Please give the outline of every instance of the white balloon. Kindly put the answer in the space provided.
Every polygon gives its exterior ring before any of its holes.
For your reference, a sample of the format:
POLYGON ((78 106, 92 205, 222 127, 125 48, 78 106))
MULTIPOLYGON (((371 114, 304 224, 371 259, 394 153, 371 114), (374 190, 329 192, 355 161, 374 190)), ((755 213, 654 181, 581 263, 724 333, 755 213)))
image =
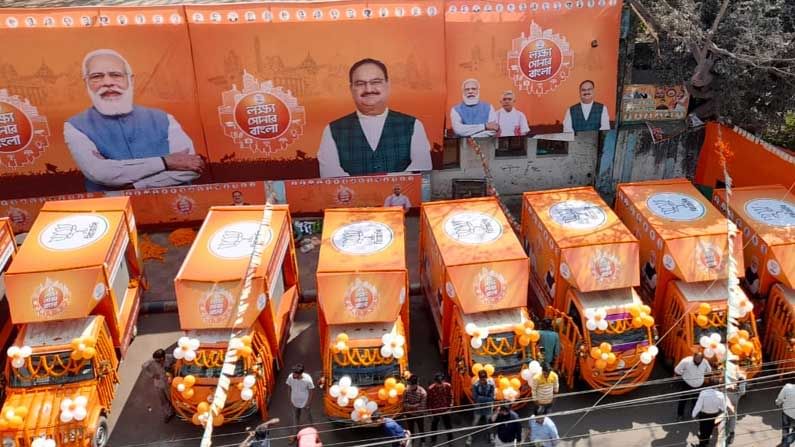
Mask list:
POLYGON ((230 348, 236 350, 237 350, 243 347, 243 345, 242 341, 238 338, 233 338, 230 342, 230 348))
POLYGON ((29 346, 22 346, 19 351, 20 355, 23 357, 29 357, 32 353, 32 348, 29 346))
POLYGON ((658 347, 655 345, 650 345, 647 352, 652 356, 654 357, 658 355, 659 351, 658 347))
POLYGON ((532 373, 531 373, 529 368, 525 369, 523 369, 520 374, 521 378, 527 382, 530 382, 532 379, 532 373))
POLYGON ((383 345, 388 345, 391 343, 392 339, 392 335, 391 333, 387 333, 383 335, 381 340, 383 345))
POLYGON ((345 394, 344 395, 349 399, 354 399, 358 396, 359 392, 359 389, 355 386, 350 386, 345 390, 345 394))
POLYGON ((380 352, 381 356, 385 358, 389 358, 393 356, 393 354, 392 349, 387 345, 385 345, 381 347, 380 352))
POLYGON ((68 411, 62 411, 59 418, 61 422, 67 423, 72 421, 74 418, 74 414, 73 416, 72 412, 67 410, 68 411))
POLYGON ((651 363, 654 357, 650 354, 651 353, 647 351, 640 354, 640 360, 642 363, 647 365, 651 363))
POLYGON ((184 383, 181 383, 177 385, 177 391, 181 393, 185 391, 186 388, 184 383))
POLYGON ((534 376, 541 372, 542 370, 540 363, 534 360, 530 362, 528 370, 529 369, 530 371, 532 376, 534 376))
POLYGON ((710 338, 707 336, 705 335, 701 337, 699 341, 700 346, 706 348, 709 346, 710 338))
POLYGON ((398 334, 394 337, 394 341, 397 345, 401 346, 405 344, 405 337, 402 335, 398 334))
POLYGON ((189 350, 184 353, 184 360, 188 362, 192 362, 195 360, 196 356, 196 355, 195 351, 189 350))
POLYGON ((76 405, 85 407, 86 406, 88 402, 88 398, 86 396, 80 395, 74 399, 74 402, 76 405))
POLYGON ((43 443, 43 447, 57 447, 55 440, 51 439, 45 439, 43 443))
POLYGON ((178 339, 178 346, 182 347, 184 346, 185 347, 189 346, 190 342, 190 340, 188 337, 184 336, 183 336, 178 339))
POLYGON ((7 356, 10 357, 16 357, 20 352, 20 348, 16 346, 10 346, 7 350, 7 356))
POLYGON ((243 385, 244 387, 249 388, 253 387, 256 383, 256 377, 252 375, 248 375, 244 377, 243 381, 243 385))
POLYGON ((341 388, 346 388, 352 385, 352 380, 350 376, 344 376, 340 378, 339 383, 339 384, 341 388))
POLYGON ((241 390, 240 395, 241 399, 248 401, 252 399, 254 394, 254 391, 250 388, 243 388, 245 389, 241 390))
POLYGON ((366 405, 366 408, 371 414, 378 410, 378 405, 376 402, 372 401, 368 401, 366 405))
POLYGON ((585 311, 585 313, 586 319, 590 320, 594 319, 594 318, 596 314, 595 309, 591 308, 587 308, 585 311))
POLYGON ((350 399, 346 396, 342 395, 337 398, 337 404, 342 407, 345 407, 349 405, 350 401, 350 399))
POLYGON ((178 360, 183 359, 185 351, 184 351, 179 347, 175 349, 173 353, 173 357, 178 360))
POLYGON ((335 384, 330 387, 329 391, 329 395, 334 398, 338 398, 341 394, 341 390, 339 385, 335 384))
POLYGON ((609 357, 608 353, 603 352, 600 357, 601 357, 602 360, 607 361, 609 357))
POLYGON ((586 328, 590 331, 594 331, 597 329, 597 325, 596 321, 592 319, 588 319, 586 322, 586 328))
POLYGON ((704 351, 704 356, 708 358, 712 358, 715 354, 713 350, 710 348, 705 348, 704 351))
POLYGON ((477 329, 477 326, 473 323, 469 323, 465 325, 465 332, 469 335, 471 336, 477 329))
POLYGON ((79 406, 75 408, 73 415, 74 415, 74 419, 78 421, 81 421, 85 419, 87 415, 87 409, 83 406, 79 406))
POLYGON ((190 339, 189 345, 188 345, 191 350, 198 350, 200 346, 200 341, 197 339, 190 339))
POLYGON ((472 339, 471 337, 470 343, 471 347, 475 349, 479 349, 482 347, 483 341, 482 339, 473 337, 472 339))
POLYGON ((24 365, 25 367, 25 359, 23 358, 14 358, 11 363, 13 367, 18 369, 23 367, 24 365))
POLYGON ((399 346, 393 349, 393 357, 397 359, 398 359, 402 358, 405 354, 405 352, 403 348, 399 346))
POLYGON ((608 326, 608 322, 606 320, 602 319, 603 320, 599 320, 597 324, 597 328, 602 331, 606 330, 608 326))
POLYGON ((363 399, 359 398, 356 398, 353 403, 354 409, 359 410, 366 408, 366 403, 363 399))
POLYGON ((480 330, 481 339, 482 338, 486 339, 489 335, 489 331, 488 328, 484 328, 486 327, 478 329, 480 330))
POLYGON ((361 420, 358 412, 354 410, 354 411, 351 412, 351 418, 354 422, 358 422, 361 420))
POLYGON ((61 411, 68 411, 68 409, 72 404, 72 400, 68 398, 66 398, 61 401, 60 406, 61 411))

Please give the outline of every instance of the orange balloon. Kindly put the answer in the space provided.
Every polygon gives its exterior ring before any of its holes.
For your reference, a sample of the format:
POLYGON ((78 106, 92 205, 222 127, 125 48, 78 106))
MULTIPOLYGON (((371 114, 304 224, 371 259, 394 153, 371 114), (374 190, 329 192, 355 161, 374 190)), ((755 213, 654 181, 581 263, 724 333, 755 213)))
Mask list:
POLYGON ((339 341, 346 342, 346 344, 349 340, 349 336, 345 333, 341 333, 336 337, 337 341, 339 341))
POLYGON ((601 357, 601 350, 597 347, 592 347, 590 351, 590 355, 593 359, 597 359, 601 357))
POLYGON ((531 320, 526 320, 524 323, 525 326, 530 329, 534 329, 534 322, 531 320))
POLYGON ((0 431, 6 430, 9 426, 8 422, 3 418, 0 418, 0 431))
POLYGON ((246 335, 240 338, 240 339, 243 344, 247 346, 250 346, 252 342, 252 338, 250 335, 246 335))
POLYGON ((711 306, 707 303, 700 303, 698 309, 698 313, 705 316, 709 314, 712 310, 711 306))
POLYGON ((187 399, 191 399, 194 395, 195 394, 195 390, 192 388, 186 388, 185 391, 181 393, 183 398, 187 399))
POLYGON ((630 306, 629 305, 628 310, 629 312, 632 317, 639 317, 640 313, 640 309, 639 305, 634 304, 630 306))
POLYGON ((740 356, 738 355, 742 355, 743 352, 742 347, 740 343, 732 343, 730 347, 730 351, 734 354, 740 356))
POLYGON ((396 404, 398 402, 398 398, 396 397, 391 397, 388 399, 388 403, 391 404, 396 404))
POLYGON ((747 341, 744 343, 742 343, 742 350, 743 354, 748 355, 749 355, 753 352, 754 348, 754 347, 753 343, 747 341))
POLYGON ((638 316, 634 316, 632 319, 632 327, 638 329, 636 328, 640 328, 643 324, 643 320, 638 316))
POLYGON ((737 333, 735 333, 731 335, 729 339, 729 343, 734 344, 738 343, 740 339, 740 338, 737 333))
POLYGON ((188 375, 183 378, 185 385, 189 387, 194 385, 196 382, 196 377, 192 375, 188 375))
POLYGON ((380 388, 378 391, 377 395, 380 400, 384 401, 388 399, 388 393, 386 389, 384 388, 380 388))
POLYGON ((533 342, 538 342, 538 341, 540 338, 540 333, 537 331, 533 331, 530 335, 530 341, 533 342))
POLYGON ((183 378, 179 376, 172 378, 172 386, 176 388, 177 386, 183 382, 183 378))
POLYGON ((510 386, 517 390, 519 390, 521 387, 521 381, 517 378, 511 378, 510 381, 510 386))
POLYGON ((400 395, 404 394, 406 387, 404 383, 400 382, 398 382, 394 387, 398 394, 399 395, 400 395))
POLYGON ((608 354, 608 358, 606 361, 608 365, 611 365, 616 363, 617 362, 617 358, 615 353, 611 352, 609 353, 608 354))
POLYGON ((471 369, 474 376, 477 376, 479 372, 479 371, 483 369, 483 365, 479 363, 474 363, 476 364, 473 364, 471 369))
POLYGON ((201 422, 199 420, 199 413, 197 413, 193 415, 191 421, 194 425, 200 426, 201 424, 201 422))
POLYGON ((520 335, 524 332, 524 328, 525 328, 523 324, 516 324, 514 327, 514 332, 516 335, 520 335))
POLYGON ((609 352, 612 350, 612 346, 608 343, 606 342, 602 342, 599 347, 599 348, 602 352, 603 353, 609 352))
POLYGON ((219 414, 219 415, 213 417, 213 426, 217 427, 222 425, 224 422, 224 418, 223 414, 219 414))
POLYGON ((9 421, 10 425, 14 428, 22 428, 24 424, 24 422, 21 416, 15 414, 9 421))
POLYGON ((390 377, 385 380, 385 387, 388 389, 394 388, 396 386, 397 382, 397 381, 394 377, 390 377))
POLYGON ((748 331, 746 330, 739 330, 738 332, 737 330, 737 334, 740 338, 749 339, 750 337, 750 335, 748 331))
POLYGON ((96 351, 94 347, 87 346, 82 352, 82 358, 88 360, 92 358, 96 355, 96 351))
POLYGON ((642 306, 641 304, 641 312, 643 313, 650 314, 651 312, 651 308, 647 305, 643 304, 642 306))
POLYGON ((498 388, 495 391, 495 399, 498 401, 503 400, 503 398, 502 389, 498 388))
POLYGON ((707 316, 699 314, 696 318, 696 324, 700 327, 705 327, 709 324, 709 320, 707 316))
POLYGON ((607 366, 607 362, 601 359, 597 359, 595 362, 595 367, 600 370, 605 368, 607 366))
POLYGON ((494 366, 490 364, 486 364, 484 367, 484 369, 489 377, 493 375, 495 370, 494 366))
POLYGON ((519 343, 522 347, 525 347, 529 345, 531 341, 530 337, 522 334, 523 335, 520 335, 518 339, 519 343))
POLYGON ((500 389, 502 389, 506 388, 510 386, 510 381, 508 378, 504 377, 500 377, 498 380, 498 384, 500 389))
POLYGON ((244 346, 237 350, 238 355, 245 358, 249 357, 253 352, 252 348, 248 345, 244 345, 244 346))
POLYGON ((645 315, 641 318, 643 326, 647 327, 648 328, 652 327, 654 324, 654 318, 649 315, 645 315))
POLYGON ((204 402, 200 402, 197 406, 197 412, 200 413, 204 413, 208 411, 209 411, 210 405, 209 407, 209 403, 202 401, 204 402))

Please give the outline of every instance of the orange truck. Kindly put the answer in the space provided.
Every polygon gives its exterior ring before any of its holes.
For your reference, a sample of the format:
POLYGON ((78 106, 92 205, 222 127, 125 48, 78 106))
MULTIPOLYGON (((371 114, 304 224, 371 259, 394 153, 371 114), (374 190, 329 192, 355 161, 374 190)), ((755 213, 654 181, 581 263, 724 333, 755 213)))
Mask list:
POLYGON ((373 208, 327 209, 324 214, 322 239, 317 270, 318 318, 323 375, 320 382, 328 385, 323 398, 325 412, 331 419, 357 422, 368 419, 376 408, 383 414, 398 414, 403 407, 395 385, 400 383, 399 391, 403 389, 402 378, 408 370, 409 303, 408 272, 406 265, 404 215, 402 208, 373 208), (358 414, 369 405, 369 414, 358 414))
POLYGON ((470 199, 429 202, 422 203, 420 227, 420 278, 438 333, 439 350, 447 365, 457 405, 462 397, 472 400, 471 384, 477 377, 479 370, 484 369, 496 379, 497 391, 509 400, 530 396, 531 390, 527 383, 529 367, 537 358, 536 342, 539 336, 527 312, 528 258, 495 197, 470 199))
POLYGON ((573 386, 577 374, 593 388, 612 388, 611 394, 626 393, 647 380, 652 370, 657 350, 654 346, 654 319, 648 306, 644 306, 634 289, 639 283, 638 253, 640 244, 591 186, 574 188, 523 193, 522 235, 533 272, 529 284, 536 297, 535 308, 550 319, 561 340, 561 354, 556 366, 566 378, 569 386, 573 386))
POLYGON ((787 188, 777 185, 733 188, 730 203, 727 203, 725 190, 716 190, 713 196, 713 203, 729 218, 733 220, 743 235, 744 247, 745 277, 742 284, 754 303, 754 308, 765 323, 763 345, 770 361, 775 362, 778 370, 782 372, 795 368, 795 286, 795 196, 787 188))
MULTIPOLYGON (((0 218, 0 364, 5 365, 6 359, 6 353, 15 335, 15 328, 10 317, 10 310, 8 305, 8 301, 5 296, 5 285, 4 274, 12 259, 17 249, 13 232, 9 218, 0 218)), ((5 396, 5 389, 0 387, 0 405, 1 407, 5 396)))
MULTIPOLYGON (((727 326, 728 278, 728 221, 687 179, 670 179, 633 183, 619 184, 615 211, 640 241, 641 282, 640 295, 652 308, 657 318, 661 339, 659 345, 667 361, 674 363, 700 349, 713 364, 718 365, 729 350, 735 351, 738 343, 744 352, 740 364, 750 378, 761 368, 761 347, 756 329, 756 321, 748 299, 743 296, 745 311, 737 323, 744 330, 742 339, 726 340, 727 326)), ((732 255, 736 260, 738 275, 743 273, 742 237, 737 236, 732 255)), ((737 293, 745 295, 738 287, 737 293)))
POLYGON ((39 438, 38 445, 79 446, 105 446, 109 436, 107 419, 118 381, 118 365, 134 335, 141 291, 142 270, 138 255, 135 222, 128 197, 48 202, 44 204, 26 239, 5 275, 6 290, 13 323, 19 331, 4 368, 7 396, 0 421, 0 437, 7 446, 27 447, 39 438))
POLYGON ((237 361, 223 413, 213 421, 216 425, 241 419, 258 412, 263 420, 267 417, 267 406, 275 385, 276 371, 283 366, 283 354, 299 299, 300 293, 290 214, 287 205, 274 205, 265 210, 265 206, 211 207, 174 281, 181 329, 185 332, 175 351, 175 377, 172 382, 171 395, 175 410, 180 417, 200 426, 200 419, 215 391, 229 344, 244 345, 248 348, 237 349, 237 361), (239 297, 258 235, 263 245, 260 265, 255 271, 245 310, 239 315, 239 297), (230 336, 234 331, 241 331, 234 342, 230 336))

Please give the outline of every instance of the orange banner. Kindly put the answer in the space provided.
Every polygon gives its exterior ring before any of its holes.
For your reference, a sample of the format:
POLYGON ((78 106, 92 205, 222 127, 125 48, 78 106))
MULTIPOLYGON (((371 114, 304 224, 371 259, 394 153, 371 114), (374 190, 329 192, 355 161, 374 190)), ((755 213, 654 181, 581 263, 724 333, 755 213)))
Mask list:
POLYGON ((372 176, 328 179, 290 180, 284 182, 286 199, 289 200, 291 212, 295 214, 306 213, 316 213, 327 208, 357 207, 400 206, 406 209, 419 206, 421 202, 422 175, 406 175, 372 176))
POLYGON ((484 127, 490 122, 499 123, 499 136, 523 135, 528 122, 532 134, 587 130, 606 130, 611 126, 602 119, 602 111, 611 122, 615 119, 619 29, 619 22, 622 6, 619 0, 586 0, 559 2, 517 2, 500 0, 487 2, 449 1, 445 3, 447 78, 447 127, 449 135, 467 136, 490 130, 484 127), (506 91, 512 91, 511 108, 503 108, 506 91), (569 118, 570 126, 563 125, 570 107, 575 111, 569 118), (582 107, 580 101, 589 105, 582 107), (587 80, 592 82, 580 85, 587 80))

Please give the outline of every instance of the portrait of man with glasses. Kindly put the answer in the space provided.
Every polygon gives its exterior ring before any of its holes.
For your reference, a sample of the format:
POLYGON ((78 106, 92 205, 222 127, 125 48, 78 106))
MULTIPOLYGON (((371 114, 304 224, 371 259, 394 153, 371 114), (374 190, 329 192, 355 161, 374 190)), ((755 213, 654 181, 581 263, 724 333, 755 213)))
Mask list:
POLYGON ((161 110, 134 105, 134 76, 131 66, 121 54, 111 49, 99 49, 90 52, 83 58, 82 75, 92 106, 67 120, 64 126, 64 137, 71 154, 84 176, 87 191, 101 191, 136 188, 164 187, 189 183, 200 176, 205 167, 203 159, 195 153, 192 141, 172 115, 161 110))
POLYGON ((390 82, 386 65, 378 60, 367 58, 354 63, 349 70, 349 86, 356 111, 329 123, 323 131, 318 152, 321 178, 413 171, 431 170, 431 147, 422 123, 415 117, 389 109, 390 82))

